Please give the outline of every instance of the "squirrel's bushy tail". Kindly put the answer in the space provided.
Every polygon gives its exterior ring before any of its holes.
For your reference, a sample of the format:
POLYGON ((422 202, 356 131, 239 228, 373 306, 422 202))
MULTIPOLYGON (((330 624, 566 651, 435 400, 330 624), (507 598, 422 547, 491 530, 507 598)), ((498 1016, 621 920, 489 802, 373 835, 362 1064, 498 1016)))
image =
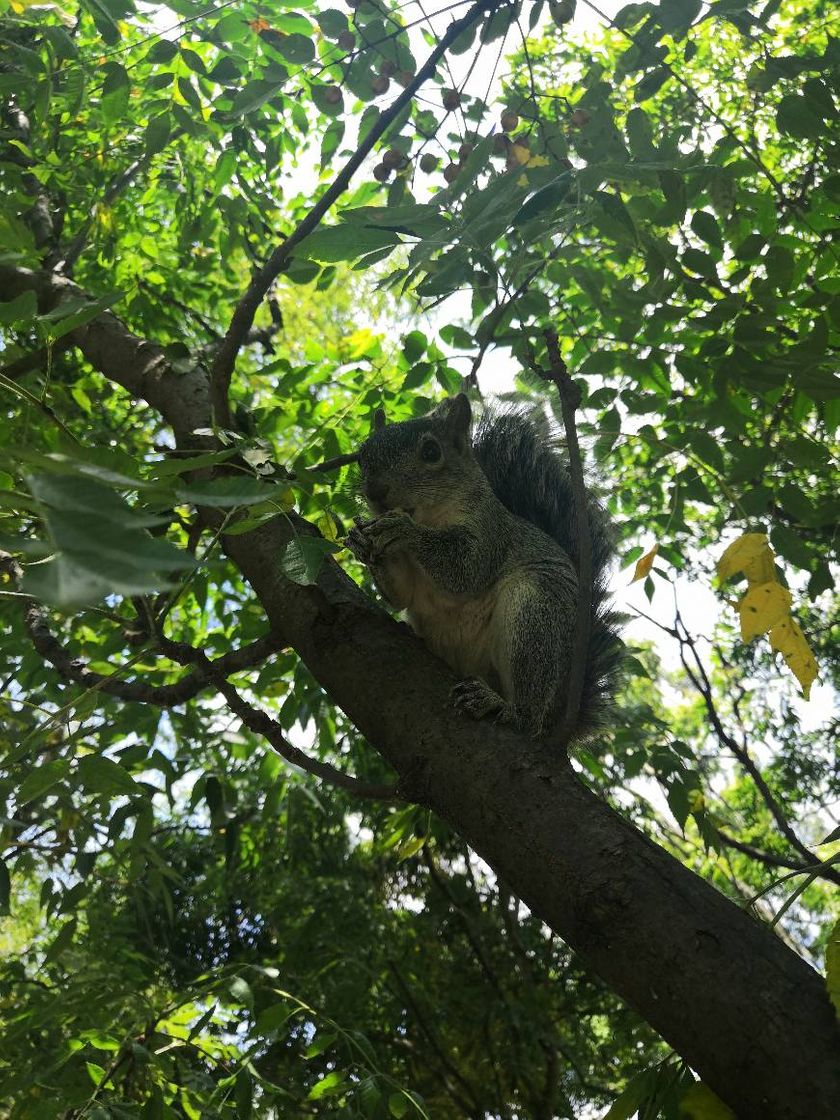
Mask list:
MULTIPOLYGON (((578 530, 577 509, 564 451, 547 418, 540 411, 511 408, 503 411, 486 411, 479 420, 473 441, 473 451, 496 496, 511 512, 537 526, 561 546, 578 568, 578 530)), ((582 737, 604 723, 609 712, 615 676, 622 656, 622 644, 618 635, 618 615, 609 609, 606 584, 609 564, 613 554, 613 541, 606 512, 587 490, 587 506, 592 546, 592 623, 585 678, 576 738, 582 737)))

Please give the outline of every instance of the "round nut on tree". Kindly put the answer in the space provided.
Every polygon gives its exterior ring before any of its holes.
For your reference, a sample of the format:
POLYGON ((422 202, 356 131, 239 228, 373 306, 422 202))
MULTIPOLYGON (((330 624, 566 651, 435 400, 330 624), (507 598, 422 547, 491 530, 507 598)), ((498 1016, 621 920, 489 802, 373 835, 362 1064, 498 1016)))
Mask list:
POLYGON ((459 165, 455 163, 449 163, 444 169, 443 174, 447 183, 453 183, 459 174, 461 169, 459 165))
POLYGON ((584 109, 579 108, 574 110, 571 114, 570 120, 573 127, 578 128, 584 127, 590 121, 590 114, 584 109))
POLYGON ((459 160, 464 162, 474 150, 474 145, 470 143, 466 142, 460 145, 458 152, 459 160))
POLYGON ((414 72, 406 69, 397 72, 394 76, 397 83, 404 88, 410 84, 414 78, 414 72))
POLYGON ((506 110, 501 114, 500 121, 501 127, 506 133, 515 131, 519 124, 519 117, 517 113, 512 110, 506 110))
POLYGON ((512 143, 509 137, 504 133, 495 133, 493 139, 493 150, 494 154, 507 155, 510 149, 512 143))
POLYGON ((391 173, 391 168, 389 167, 383 162, 375 166, 372 173, 377 181, 385 183, 387 181, 391 173))
POLYGON ((397 67, 395 63, 388 59, 384 59, 381 63, 379 69, 379 73, 387 77, 394 76, 397 72, 397 67))
POLYGON ((390 81, 388 77, 384 75, 376 76, 371 83, 371 87, 375 95, 380 96, 387 92, 390 86, 390 81))
POLYGON ((350 51, 354 49, 356 45, 356 38, 352 31, 348 29, 340 33, 337 38, 337 45, 346 51, 350 51))
POLYGON ((336 105, 342 102, 342 93, 339 86, 335 84, 326 85, 324 92, 324 100, 331 105, 336 105))
POLYGON ((442 92, 442 103, 444 108, 448 111, 452 111, 458 108, 461 103, 461 96, 458 90, 451 89, 444 89, 442 92))
POLYGON ((419 165, 422 172, 429 174, 436 170, 439 164, 439 158, 430 153, 426 153, 420 157, 419 165))
POLYGON ((400 166, 405 160, 404 153, 397 148, 390 148, 383 154, 382 163, 389 168, 394 169, 400 166))

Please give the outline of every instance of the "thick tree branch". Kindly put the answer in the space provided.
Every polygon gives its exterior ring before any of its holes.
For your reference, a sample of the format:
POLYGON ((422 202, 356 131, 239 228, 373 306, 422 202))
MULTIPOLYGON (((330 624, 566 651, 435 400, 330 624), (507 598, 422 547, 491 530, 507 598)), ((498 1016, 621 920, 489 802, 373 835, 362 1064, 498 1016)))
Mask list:
MULTIPOLYGON (((23 187, 33 199, 32 206, 27 216, 27 221, 33 233, 36 246, 40 248, 46 245, 52 240, 55 231, 49 197, 34 174, 30 172, 23 175, 23 187)), ((5 111, 11 126, 17 133, 17 137, 27 146, 31 145, 30 122, 25 113, 16 106, 12 105, 5 111)), ((23 167, 33 167, 35 161, 16 148, 10 145, 9 150, 4 152, 4 158, 23 167)))
MULTIPOLYGON (((206 372, 199 367, 182 374, 173 372, 162 348, 132 333, 116 315, 105 310, 90 322, 68 333, 67 338, 78 347, 88 362, 102 374, 165 416, 181 446, 196 448, 213 445, 205 438, 194 436, 194 429, 210 425, 209 384, 206 372)), ((52 310, 61 300, 87 298, 87 294, 71 280, 51 273, 0 263, 0 299, 7 301, 26 291, 35 291, 41 311, 52 310)))
POLYGON ((348 187, 353 176, 380 139, 425 82, 435 73, 436 67, 451 45, 463 32, 475 24, 484 14, 500 4, 501 0, 477 0, 463 17, 452 22, 426 61, 403 91, 387 110, 383 111, 364 139, 310 212, 273 252, 253 279, 236 307, 227 332, 213 364, 211 376, 213 414, 216 424, 228 428, 232 427, 229 397, 230 383, 236 359, 251 326, 257 310, 270 286, 290 260, 294 248, 315 229, 332 206, 348 187))

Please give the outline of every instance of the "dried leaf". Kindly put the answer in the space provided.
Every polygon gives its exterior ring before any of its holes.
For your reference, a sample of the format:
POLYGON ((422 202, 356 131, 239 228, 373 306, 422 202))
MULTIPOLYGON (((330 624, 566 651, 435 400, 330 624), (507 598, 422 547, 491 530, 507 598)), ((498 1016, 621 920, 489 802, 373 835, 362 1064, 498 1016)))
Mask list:
POLYGON ((654 561, 658 553, 659 548, 658 544, 654 544, 652 548, 637 561, 633 577, 631 583, 637 582, 649 575, 654 561))

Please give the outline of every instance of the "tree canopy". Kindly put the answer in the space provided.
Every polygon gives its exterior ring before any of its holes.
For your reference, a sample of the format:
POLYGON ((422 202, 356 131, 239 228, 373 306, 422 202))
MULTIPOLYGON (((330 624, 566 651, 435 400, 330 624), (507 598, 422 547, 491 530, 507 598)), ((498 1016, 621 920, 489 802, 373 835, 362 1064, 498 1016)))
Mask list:
POLYGON ((0 0, 0 790, 3 800, 0 876, 0 1116, 12 1118, 387 1117, 830 1118, 840 1105, 837 717, 829 709, 840 675, 832 569, 838 522, 840 132, 838 12, 822 0, 661 0, 606 13, 583 0, 492 0, 440 5, 355 0, 339 10, 322 4, 0 0), (380 407, 394 420, 425 414, 444 393, 530 402, 563 427, 560 400, 547 383, 552 332, 582 398, 576 422, 589 476, 616 524, 616 606, 635 572, 654 622, 631 634, 612 725, 564 759, 503 728, 465 721, 447 701, 453 675, 389 616, 342 541, 362 506, 352 460, 380 407))

